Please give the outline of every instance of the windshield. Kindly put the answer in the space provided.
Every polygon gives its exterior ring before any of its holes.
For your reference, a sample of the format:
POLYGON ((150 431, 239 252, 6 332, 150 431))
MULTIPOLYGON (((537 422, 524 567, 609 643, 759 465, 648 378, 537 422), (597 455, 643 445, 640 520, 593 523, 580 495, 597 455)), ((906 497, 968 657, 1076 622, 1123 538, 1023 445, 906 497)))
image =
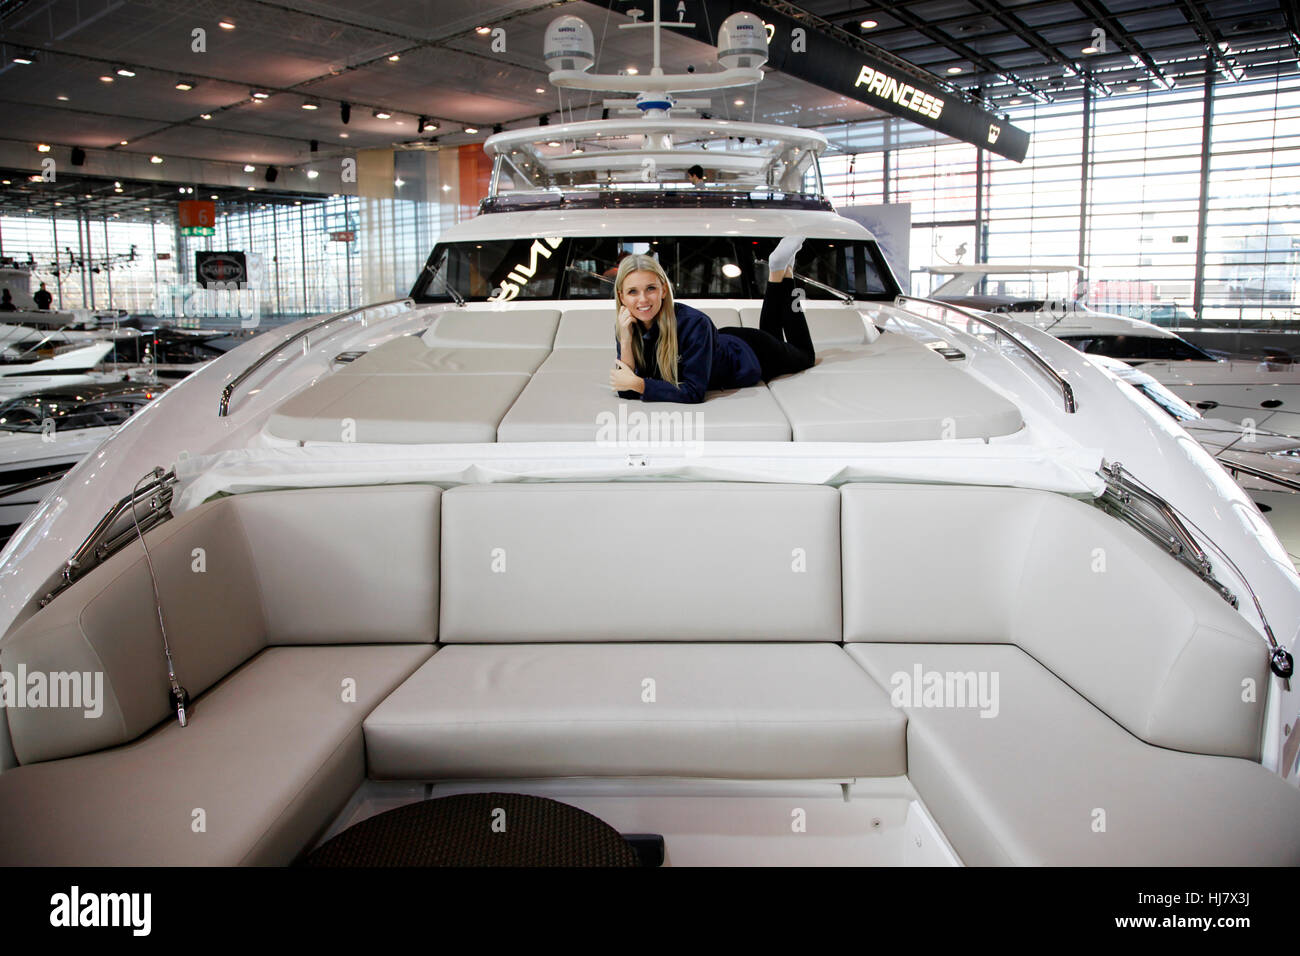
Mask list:
POLYGON ((1103 355, 1127 361, 1138 360, 1180 360, 1215 361, 1212 356, 1188 342, 1179 338, 1130 335, 1073 335, 1060 338, 1082 352, 1103 355))
MULTIPOLYGON (((650 254, 664 267, 677 298, 761 298, 767 282, 766 257, 779 240, 767 237, 646 237, 593 237, 505 240, 438 244, 411 294, 417 302, 446 302, 461 297, 469 301, 529 301, 567 299, 612 299, 618 263, 628 254, 650 254)), ((900 291, 874 240, 830 240, 809 238, 800 253, 797 270, 802 275, 861 299, 892 300, 900 291)), ((835 294, 813 286, 805 290, 807 299, 835 299, 835 294)))
POLYGON ((1180 422, 1197 421, 1203 417, 1187 403, 1159 384, 1154 382, 1143 382, 1141 383, 1130 383, 1172 417, 1180 422))
POLYGON ((85 402, 74 399, 25 396, 0 405, 0 431, 37 433, 43 431, 45 421, 52 421, 55 432, 97 427, 120 425, 145 403, 138 401, 119 399, 85 402))

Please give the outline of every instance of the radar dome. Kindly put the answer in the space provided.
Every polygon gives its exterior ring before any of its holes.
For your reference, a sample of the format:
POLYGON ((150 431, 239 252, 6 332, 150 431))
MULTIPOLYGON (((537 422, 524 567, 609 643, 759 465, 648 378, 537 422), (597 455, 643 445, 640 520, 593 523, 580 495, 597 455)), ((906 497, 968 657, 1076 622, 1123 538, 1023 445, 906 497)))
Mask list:
POLYGON ((739 12, 728 16, 720 26, 718 36, 718 60, 725 69, 744 68, 757 68, 766 62, 768 49, 766 30, 762 19, 753 13, 739 12))
POLYGON ((552 71, 565 70, 587 70, 593 65, 595 57, 594 38, 590 27, 582 18, 572 15, 563 15, 551 22, 545 33, 544 59, 552 71))

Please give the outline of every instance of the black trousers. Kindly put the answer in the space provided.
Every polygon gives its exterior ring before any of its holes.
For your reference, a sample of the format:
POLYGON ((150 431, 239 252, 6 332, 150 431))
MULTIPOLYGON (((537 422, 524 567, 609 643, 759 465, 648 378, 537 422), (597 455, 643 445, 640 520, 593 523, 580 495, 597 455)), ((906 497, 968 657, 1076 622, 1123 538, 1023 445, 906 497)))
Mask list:
POLYGON ((799 372, 811 367, 815 361, 814 347, 803 310, 795 308, 795 283, 793 279, 784 279, 779 282, 768 282, 760 314, 760 328, 727 327, 719 330, 720 334, 734 335, 748 344, 758 358, 764 382, 779 376, 799 372))

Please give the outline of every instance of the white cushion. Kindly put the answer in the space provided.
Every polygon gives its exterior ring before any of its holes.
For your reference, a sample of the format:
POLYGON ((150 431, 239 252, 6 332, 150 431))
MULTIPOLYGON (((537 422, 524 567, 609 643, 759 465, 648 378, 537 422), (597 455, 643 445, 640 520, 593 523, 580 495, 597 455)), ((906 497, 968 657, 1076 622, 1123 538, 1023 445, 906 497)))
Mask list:
POLYGON ((458 347, 551 348, 560 316, 559 310, 540 308, 533 309, 512 307, 507 310, 454 309, 443 312, 423 335, 423 341, 427 346, 458 347))
POLYGON ((29 866, 175 866, 286 865, 317 839, 365 779, 365 757, 361 723, 366 715, 435 651, 428 644, 274 648, 262 652, 196 700, 187 728, 170 719, 141 739, 116 749, 13 769, 0 774, 0 863, 29 866), (195 810, 204 810, 205 832, 194 831, 195 810), (355 688, 355 700, 345 699, 344 686, 355 688))
POLYGON ((549 353, 546 348, 518 348, 481 346, 453 348, 428 346, 419 336, 409 335, 392 339, 339 369, 336 374, 343 376, 374 375, 421 375, 458 372, 491 373, 511 372, 529 374, 536 370, 549 353))
MULTIPOLYGON (((831 347, 863 344, 868 341, 867 321, 858 309, 842 305, 805 304, 804 313, 815 350, 820 351, 831 347)), ((740 324, 749 328, 760 328, 761 308, 747 307, 740 310, 740 324)))
POLYGON ((365 723, 368 761, 372 777, 425 780, 465 777, 525 777, 583 775, 634 775, 745 778, 838 778, 899 775, 905 772, 904 720, 879 687, 834 644, 639 644, 446 646, 373 712, 365 723))
POLYGON ((1024 652, 1015 647, 965 644, 850 644, 846 649, 884 689, 906 688, 894 675, 983 673, 998 676, 997 716, 984 718, 976 707, 907 706, 908 776, 954 849, 967 865, 1251 866, 1300 864, 1300 792, 1255 762, 1229 757, 1182 753, 1147 744, 1122 728, 1024 652))
POLYGON ((443 493, 441 637, 444 642, 709 641, 840 641, 839 493, 830 487, 689 482, 497 484, 459 486, 443 493))
POLYGON ((844 441, 871 442, 935 440, 950 438, 992 437, 1014 433, 1024 426, 1017 406, 958 369, 935 367, 925 376, 912 370, 888 369, 815 375, 801 374, 777 378, 768 384, 791 424, 795 441, 844 441))
POLYGON ((462 374, 329 376, 282 403, 269 418, 267 429, 273 436, 302 441, 342 442, 353 428, 352 440, 364 443, 419 443, 492 442, 495 438, 497 425, 529 380, 526 374, 462 374))

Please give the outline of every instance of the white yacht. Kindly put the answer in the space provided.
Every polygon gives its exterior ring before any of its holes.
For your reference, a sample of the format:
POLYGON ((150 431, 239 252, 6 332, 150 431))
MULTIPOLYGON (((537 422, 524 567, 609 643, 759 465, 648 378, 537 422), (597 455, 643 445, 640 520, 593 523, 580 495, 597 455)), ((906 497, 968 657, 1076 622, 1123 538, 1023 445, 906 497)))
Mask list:
POLYGON ((948 278, 930 293, 936 299, 1012 318, 1042 329, 1084 352, 1119 359, 1142 369, 1201 410, 1213 410, 1214 417, 1246 427, 1300 436, 1300 367, 1278 361, 1220 360, 1172 331, 1141 319, 1092 310, 1082 299, 1087 288, 1082 265, 1048 265, 1011 263, 927 266, 922 271, 948 278))
POLYGON ((736 13, 723 25, 717 74, 616 76, 591 74, 590 30, 575 16, 551 24, 547 53, 556 85, 637 96, 642 116, 499 133, 486 142, 496 166, 480 216, 445 231, 409 297, 270 330, 170 388, 69 473, 0 554, 0 671, 8 675, 0 780, 0 863, 88 865, 313 863, 382 814, 450 806, 443 798, 490 794, 457 835, 489 842, 517 798, 548 798, 590 813, 618 833, 659 837, 665 864, 1064 865, 1300 864, 1299 695, 1290 675, 1300 612, 1300 578, 1261 514, 1217 462, 1165 414, 1071 348, 1037 329, 903 294, 869 232, 835 213, 821 193, 816 132, 668 115, 677 94, 759 81, 766 42, 757 17, 736 13), (808 371, 679 406, 623 401, 609 387, 615 311, 607 274, 625 251, 657 254, 682 299, 722 326, 755 325, 769 250, 792 232, 808 237, 796 262, 818 360, 808 371), (46 673, 65 694, 57 708, 35 701, 30 681, 46 673), (699 164, 710 186, 692 187, 686 170, 699 164))

